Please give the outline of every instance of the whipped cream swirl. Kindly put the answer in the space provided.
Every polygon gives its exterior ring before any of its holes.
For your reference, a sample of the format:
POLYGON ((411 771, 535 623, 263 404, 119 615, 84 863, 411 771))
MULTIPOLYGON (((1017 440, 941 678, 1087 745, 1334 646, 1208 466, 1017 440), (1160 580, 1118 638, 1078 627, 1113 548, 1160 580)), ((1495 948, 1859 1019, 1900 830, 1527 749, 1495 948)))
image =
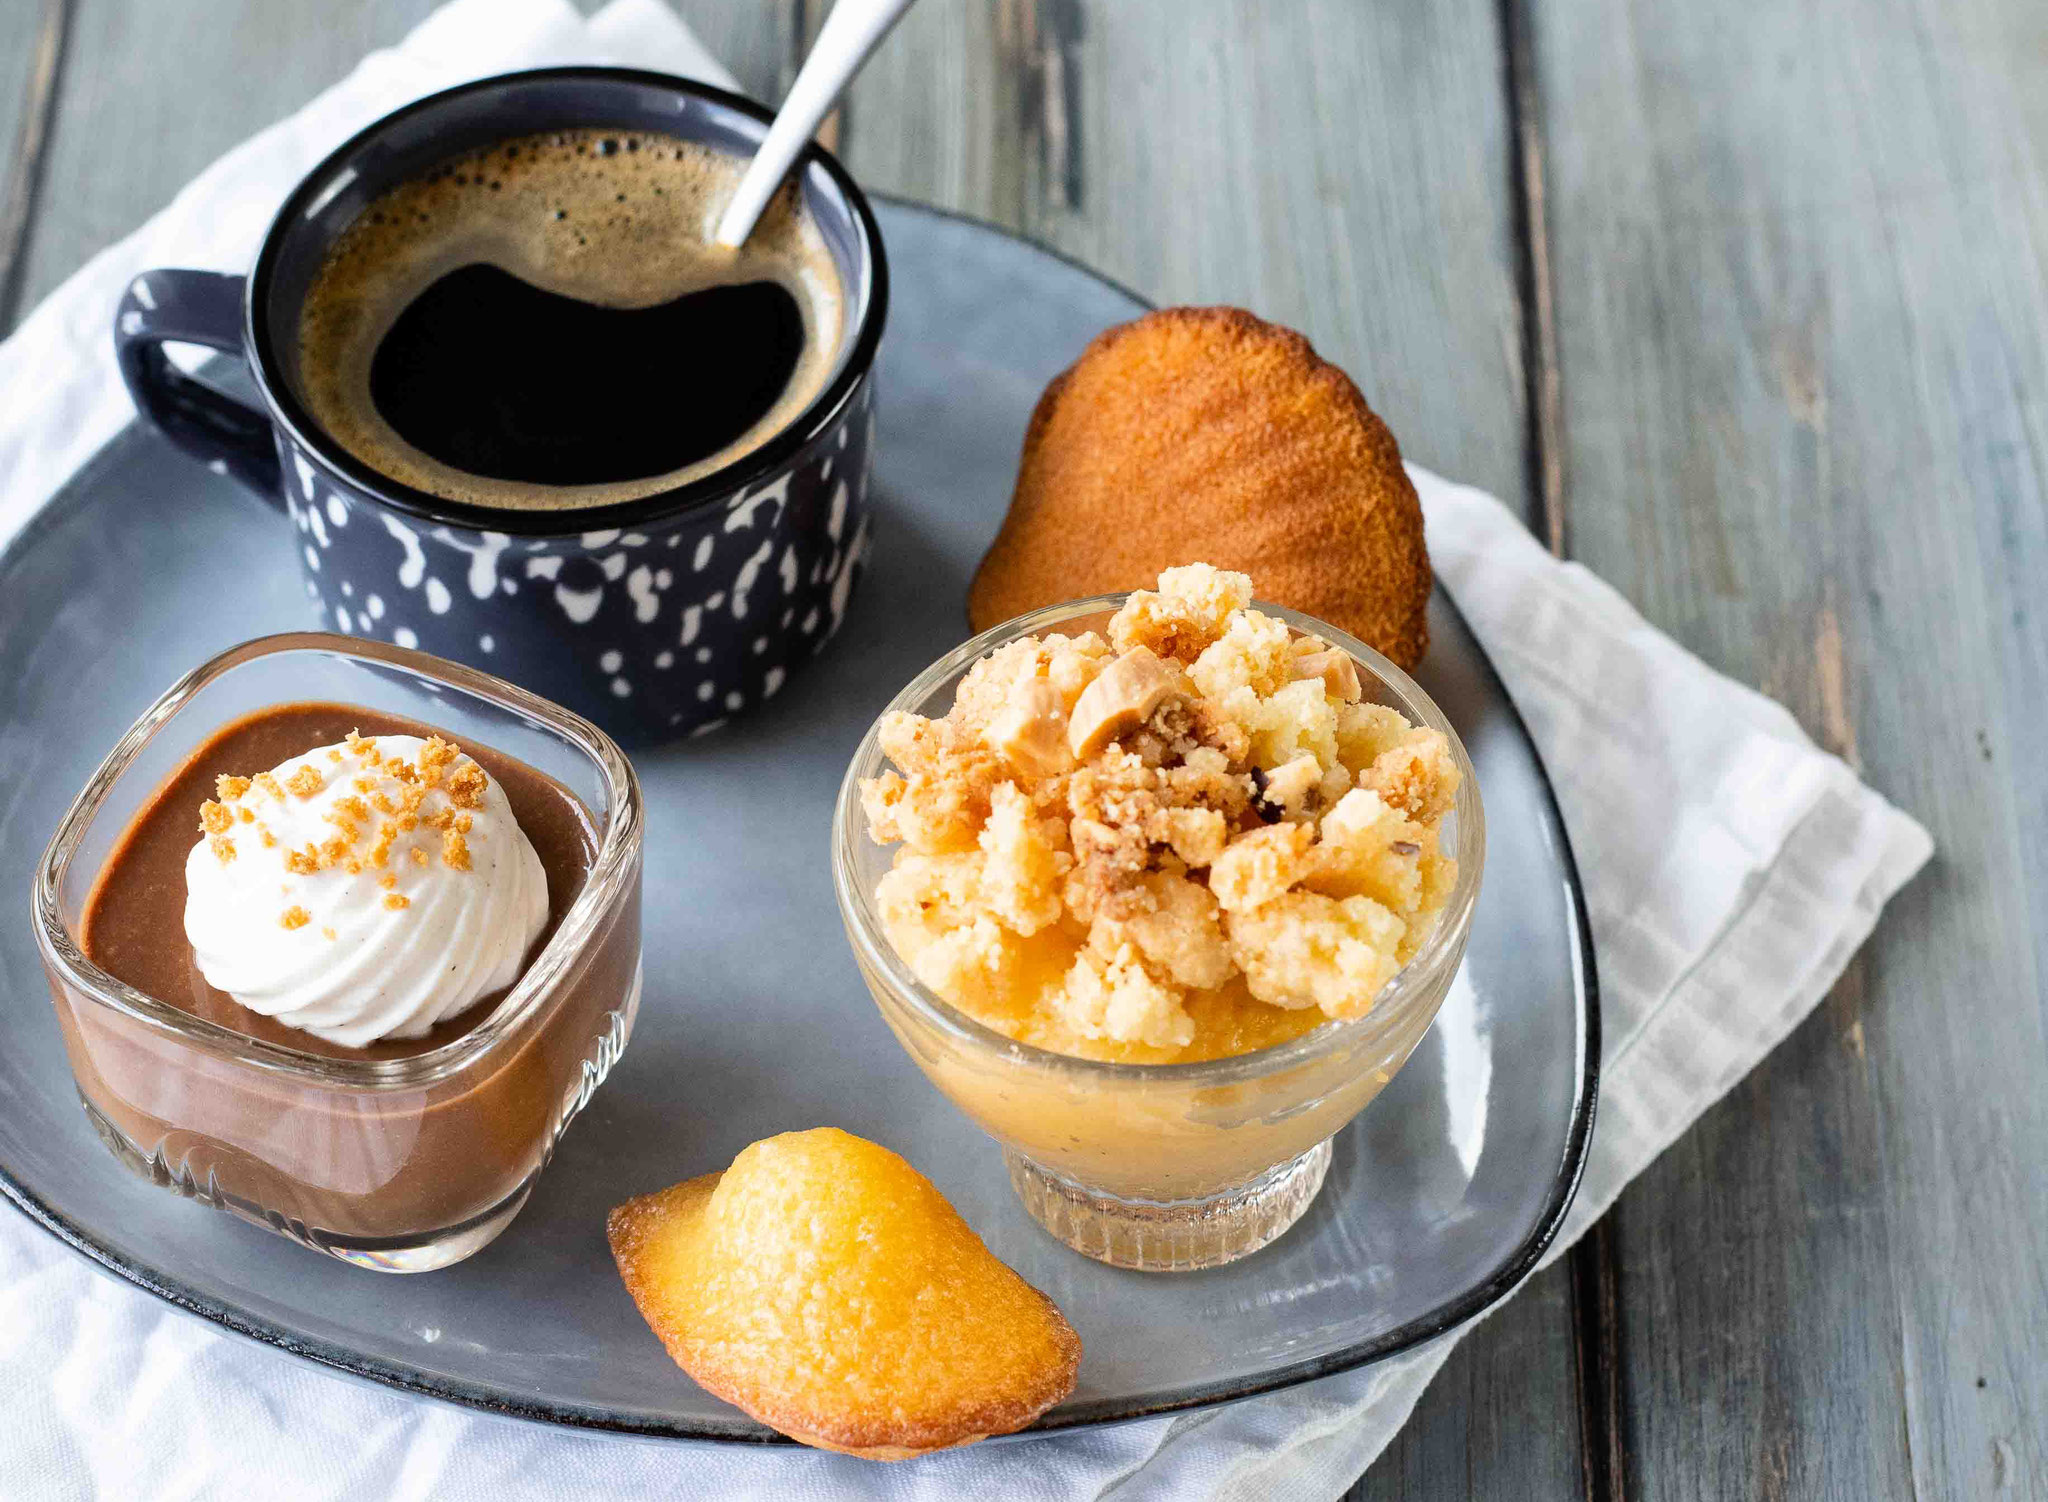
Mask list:
POLYGON ((360 1047, 384 1038, 414 1038, 516 980, 549 912, 545 871, 497 782, 448 742, 400 735, 363 738, 352 734, 343 745, 318 748, 253 778, 223 777, 202 814, 203 837, 188 856, 185 929, 201 974, 243 1006, 342 1046, 360 1047))

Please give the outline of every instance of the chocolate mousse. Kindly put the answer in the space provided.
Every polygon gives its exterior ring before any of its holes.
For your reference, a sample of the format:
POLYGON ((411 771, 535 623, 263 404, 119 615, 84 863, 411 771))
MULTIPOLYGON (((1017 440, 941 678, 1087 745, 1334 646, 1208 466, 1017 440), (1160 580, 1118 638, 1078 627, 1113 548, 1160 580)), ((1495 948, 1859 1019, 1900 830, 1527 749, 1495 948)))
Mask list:
POLYGON ((602 841, 598 821, 566 786, 491 746, 443 739, 429 726, 360 706, 296 702, 264 709, 215 731, 151 794, 111 846, 77 922, 78 944, 92 965, 191 1021, 101 1002, 51 968, 58 1015, 87 1112, 118 1155, 146 1175, 358 1263, 406 1270, 441 1265, 481 1246, 516 1213, 564 1125, 623 1047, 638 1000, 638 875, 595 915, 578 914, 576 943, 549 961, 544 983, 507 1010, 507 997, 547 949, 591 879, 602 841), (495 983, 473 995, 427 994, 478 943, 474 895, 498 873, 493 861, 537 859, 546 894, 518 889, 533 927, 498 928, 499 957, 472 974, 495 983), (314 994, 299 1026, 251 1008, 208 980, 192 937, 234 938, 267 961, 287 957, 291 995, 314 994), (212 862, 243 885, 201 894, 196 878, 212 862), (330 834, 323 843, 289 838, 318 808, 330 834), (379 1034, 359 1045, 335 1039, 352 1029, 379 1034))
MULTIPOLYGON (((475 1028, 510 987, 498 988, 420 1038, 384 1038, 358 1047, 338 1044, 245 1007, 200 974, 185 928, 188 854, 203 831, 203 811, 216 803, 222 780, 246 782, 245 771, 271 768, 320 747, 390 736, 436 738, 433 728, 368 709, 336 704, 304 703, 271 707, 224 727, 195 751, 143 807, 115 844, 87 901, 79 935, 86 955, 100 968, 157 999, 252 1038, 333 1058, 392 1059, 429 1052, 475 1028)), ((503 788, 519 826, 538 854, 547 882, 547 919, 530 953, 543 947, 581 891, 599 840, 590 814, 566 788, 528 765, 485 746, 464 743, 461 750, 503 788)), ((253 809, 246 823, 234 817, 216 837, 254 845, 262 822, 253 809)), ((280 896, 275 920, 281 924, 293 910, 280 896)))

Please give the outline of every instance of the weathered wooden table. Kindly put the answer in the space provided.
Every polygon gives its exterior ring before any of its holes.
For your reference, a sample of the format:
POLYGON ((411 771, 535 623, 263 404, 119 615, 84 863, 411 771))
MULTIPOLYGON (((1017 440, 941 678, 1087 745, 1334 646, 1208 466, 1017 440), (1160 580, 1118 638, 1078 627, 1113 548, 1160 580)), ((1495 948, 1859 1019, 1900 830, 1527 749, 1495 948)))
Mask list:
MULTIPOLYGON (((1650 1171, 1576 1252, 1468 1338, 1356 1496, 2048 1497, 2048 161, 2048 5, 2011 0, 926 0, 884 46, 836 122, 838 149, 866 183, 1012 225, 1163 301, 1233 301, 1300 328, 1356 376, 1416 460, 1510 498, 1552 546, 1587 563, 1713 664, 1787 702, 1813 734, 1930 826, 1940 849, 1815 1016, 1650 1171)), ((98 248, 134 228, 208 161, 402 34, 435 0, 0 0, 0 236, 0 330, 98 248)), ((777 99, 825 0, 688 0, 683 12, 756 95, 777 99)))

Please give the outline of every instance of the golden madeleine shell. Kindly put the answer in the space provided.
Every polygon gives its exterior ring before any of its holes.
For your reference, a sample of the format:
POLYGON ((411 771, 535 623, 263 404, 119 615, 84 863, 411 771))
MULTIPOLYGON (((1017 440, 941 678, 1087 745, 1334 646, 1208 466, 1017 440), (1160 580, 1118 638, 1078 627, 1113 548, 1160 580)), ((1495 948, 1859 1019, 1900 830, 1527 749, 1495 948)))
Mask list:
POLYGON ((1321 359, 1303 336, 1235 308, 1167 308, 1105 331, 1044 391, 1028 426, 1011 507, 970 588, 968 615, 976 632, 1041 606, 1102 593, 1148 587, 1162 570, 1197 558, 1255 577, 1263 597, 1332 622, 1411 670, 1425 654, 1431 579, 1419 502, 1392 435, 1343 371, 1321 359))
POLYGON ((706 1175, 620 1205, 607 1217, 609 1239, 626 1288, 671 1355, 700 1385, 764 1423, 808 1445, 879 1459, 900 1459, 1023 1428, 1074 1388, 1081 1341, 1051 1301, 993 1256, 931 1183, 894 1152, 837 1129, 822 1128, 769 1138, 746 1148, 722 1174, 706 1175))

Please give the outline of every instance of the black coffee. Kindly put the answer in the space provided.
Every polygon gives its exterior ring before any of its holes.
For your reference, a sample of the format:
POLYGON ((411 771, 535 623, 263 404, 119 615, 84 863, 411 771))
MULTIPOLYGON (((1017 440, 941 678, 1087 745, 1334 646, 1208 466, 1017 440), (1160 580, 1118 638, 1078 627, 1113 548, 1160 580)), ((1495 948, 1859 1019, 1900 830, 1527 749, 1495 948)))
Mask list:
POLYGON ((705 146, 650 132, 580 130, 521 137, 447 161, 376 198, 339 237, 310 285, 298 320, 297 389, 319 425, 363 463, 394 480, 456 501, 518 509, 591 507, 658 493, 720 469, 774 437, 817 398, 838 361, 844 317, 841 286, 823 235, 786 188, 739 253, 712 246, 711 229, 746 164, 705 146))
POLYGON ((447 272, 407 305, 380 342, 371 365, 370 394, 377 413, 408 443, 444 465, 481 477, 549 486, 597 485, 667 474, 721 453, 766 417, 789 384, 806 342, 803 312, 787 288, 771 280, 707 287, 646 308, 610 308, 537 287, 496 266, 478 263, 447 272))

